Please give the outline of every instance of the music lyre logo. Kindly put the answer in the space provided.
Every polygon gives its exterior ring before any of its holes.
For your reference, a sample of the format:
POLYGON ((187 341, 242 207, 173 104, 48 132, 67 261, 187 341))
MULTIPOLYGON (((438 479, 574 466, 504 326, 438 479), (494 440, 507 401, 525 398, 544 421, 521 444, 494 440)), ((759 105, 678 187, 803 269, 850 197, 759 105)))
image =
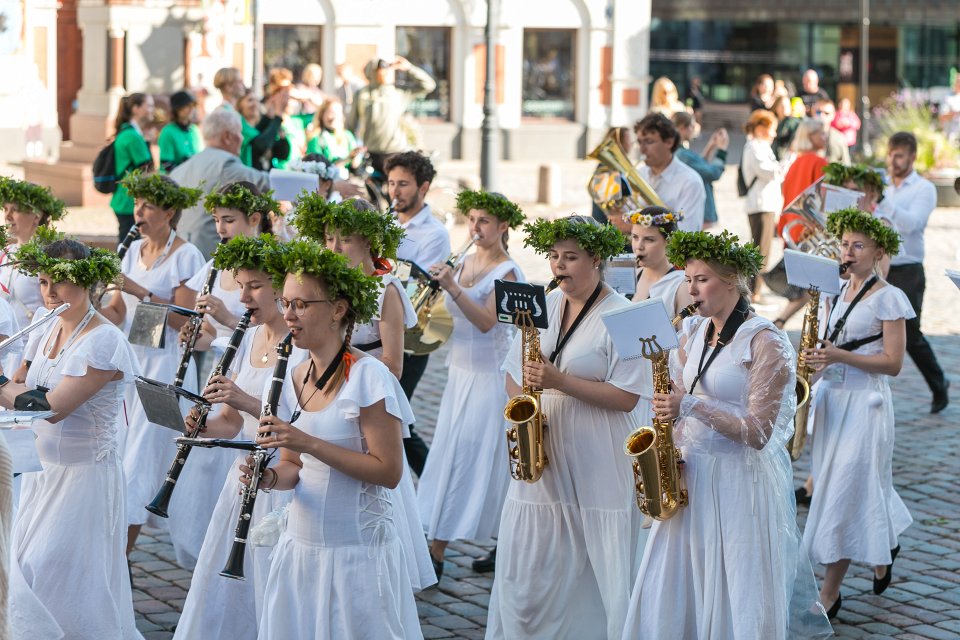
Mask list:
POLYGON ((663 350, 657 341, 657 335, 653 335, 648 338, 639 338, 639 342, 641 343, 641 356, 649 360, 652 360, 662 354, 663 350))

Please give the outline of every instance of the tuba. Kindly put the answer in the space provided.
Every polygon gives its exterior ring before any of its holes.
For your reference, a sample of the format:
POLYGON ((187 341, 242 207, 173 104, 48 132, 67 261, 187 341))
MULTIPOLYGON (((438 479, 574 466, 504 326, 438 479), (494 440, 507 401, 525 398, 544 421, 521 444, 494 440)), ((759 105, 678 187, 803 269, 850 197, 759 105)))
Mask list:
POLYGON ((648 205, 666 206, 652 188, 641 176, 629 159, 620 144, 616 130, 611 130, 597 147, 586 156, 597 161, 603 166, 596 170, 587 185, 587 190, 594 202, 610 216, 619 211, 629 209, 641 209, 645 205, 634 198, 635 193, 648 205), (629 190, 624 188, 622 181, 627 183, 629 190))
MULTIPOLYGON (((526 373, 522 373, 522 393, 509 399, 504 409, 504 417, 511 425, 506 432, 510 470, 513 479, 533 483, 539 480, 548 461, 545 450, 544 433, 546 426, 546 418, 541 409, 541 392, 533 389, 527 381, 526 373)), ((534 326, 532 310, 517 310, 516 324, 522 332, 522 363, 540 361, 541 356, 539 336, 539 330, 534 326)))
POLYGON ((822 178, 798 196, 785 208, 782 214, 796 216, 784 224, 781 234, 787 248, 836 260, 840 258, 840 247, 837 239, 827 233, 825 217, 822 213, 824 198, 821 188, 823 182, 822 178), (801 231, 796 240, 793 233, 795 227, 801 231))
MULTIPOLYGON (((423 355, 431 353, 442 345, 451 335, 453 328, 453 321, 443 302, 443 293, 438 282, 427 275, 422 273, 418 286, 411 296, 411 302, 417 314, 417 325, 405 330, 404 338, 404 351, 416 355, 423 355)), ((472 237, 463 247, 449 256, 445 262, 454 269, 458 266, 476 240, 472 237)))
MULTIPOLYGON (((651 426, 644 426, 632 432, 624 442, 624 452, 633 459, 633 468, 636 490, 636 503, 642 513, 660 521, 667 520, 688 504, 688 492, 680 486, 680 472, 681 454, 673 440, 673 421, 661 419, 655 416, 651 426)), ((648 339, 641 339, 643 357, 651 361, 653 372, 653 393, 669 393, 671 389, 667 352, 662 349, 654 336, 648 339)), ((695 303, 684 308, 673 321, 674 329, 678 328, 683 319, 693 314, 699 305, 695 303)))

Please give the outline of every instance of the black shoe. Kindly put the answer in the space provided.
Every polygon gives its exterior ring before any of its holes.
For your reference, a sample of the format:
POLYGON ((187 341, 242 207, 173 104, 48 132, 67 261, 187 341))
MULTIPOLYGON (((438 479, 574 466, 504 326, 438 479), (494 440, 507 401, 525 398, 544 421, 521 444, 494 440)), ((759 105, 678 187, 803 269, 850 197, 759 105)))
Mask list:
POLYGON ((474 572, 481 573, 489 572, 495 570, 496 554, 497 548, 495 546, 488 555, 475 559, 472 563, 472 568, 474 572))
POLYGON ((827 612, 827 616, 830 621, 836 618, 838 614, 842 604, 842 594, 838 593, 838 597, 831 607, 827 612))
POLYGON ((795 490, 795 494, 796 500, 797 505, 810 505, 812 500, 812 494, 808 494, 805 487, 801 486, 795 490))
POLYGON ((892 578, 892 570, 893 564, 900 550, 900 546, 898 543, 898 546, 891 550, 891 563, 886 566, 886 572, 883 578, 876 578, 875 573, 873 580, 873 590, 874 594, 879 595, 883 593, 888 587, 892 578))
POLYGON ((949 405, 948 390, 950 384, 949 380, 945 382, 943 389, 935 392, 934 391, 930 414, 936 414, 944 410, 949 405))
POLYGON ((444 560, 436 560, 431 554, 431 558, 438 584, 442 578, 444 567, 444 560))

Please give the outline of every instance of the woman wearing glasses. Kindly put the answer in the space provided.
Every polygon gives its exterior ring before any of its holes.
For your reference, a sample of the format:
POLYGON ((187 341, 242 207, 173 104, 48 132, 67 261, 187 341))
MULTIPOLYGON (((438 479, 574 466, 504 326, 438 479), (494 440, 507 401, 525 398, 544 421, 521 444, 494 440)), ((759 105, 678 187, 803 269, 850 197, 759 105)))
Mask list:
MULTIPOLYGON (((136 203, 134 216, 142 237, 132 243, 122 262, 121 294, 114 294, 101 313, 128 333, 140 303, 173 303, 178 290, 203 266, 203 257, 198 249, 177 236, 175 229, 183 209, 195 205, 201 194, 200 190, 181 187, 169 177, 157 174, 143 174, 135 172, 123 179, 124 187, 136 203)), ((149 504, 164 481, 169 461, 173 459, 175 448, 169 428, 148 422, 134 385, 129 385, 125 395, 126 418, 129 426, 122 458, 127 482, 128 523, 129 527, 128 554, 132 549, 141 527, 149 520, 145 505, 149 504)), ((144 377, 164 382, 173 382, 180 359, 178 333, 186 318, 168 312, 161 348, 133 344, 144 377)), ((196 373, 191 369, 183 385, 190 390, 196 390, 196 373)), ((171 521, 171 530, 178 524, 171 521)))
MULTIPOLYGON (((278 304, 281 291, 274 289, 264 266, 267 253, 278 250, 279 244, 270 236, 250 237, 239 235, 215 251, 213 266, 226 274, 239 285, 240 300, 251 314, 251 326, 246 332, 235 356, 231 373, 210 378, 203 394, 215 407, 207 417, 203 437, 255 439, 262 408, 261 396, 268 385, 277 360, 276 345, 289 333, 278 304)), ((228 638, 232 640, 255 640, 272 548, 248 545, 244 566, 245 580, 228 579, 219 575, 227 561, 233 542, 230 534, 237 521, 241 502, 236 476, 233 472, 227 474, 211 517, 192 577, 189 591, 174 638, 228 638)), ((289 502, 290 493, 272 492, 258 497, 252 520, 254 524, 289 502)), ((212 449, 192 452, 188 469, 223 450, 212 449)), ((294 367, 307 357, 302 349, 294 348, 287 367, 294 367)), ((196 412, 187 418, 187 428, 195 428, 196 412)), ((234 470, 246 458, 231 455, 234 470)))
MULTIPOLYGON (((310 241, 295 240, 268 257, 267 267, 277 287, 283 286, 284 318, 295 345, 310 352, 307 361, 288 369, 276 416, 263 416, 257 440, 262 447, 279 448, 280 460, 265 473, 261 486, 267 490, 294 491, 285 528, 273 552, 259 632, 261 638, 329 640, 352 637, 422 639, 411 583, 405 570, 391 490, 400 483, 404 470, 403 427, 415 419, 397 379, 376 359, 350 346, 354 325, 368 321, 376 311, 380 283, 349 267, 347 260, 310 241)), ((241 472, 248 475, 251 469, 242 465, 241 472)))
POLYGON ((819 372, 813 408, 812 472, 816 481, 804 532, 804 542, 812 560, 827 566, 820 598, 833 618, 842 606, 840 587, 851 561, 873 565, 873 593, 882 594, 892 580, 892 565, 900 549, 898 537, 913 521, 891 480, 895 420, 888 377, 898 375, 902 365, 906 339, 905 320, 915 316, 906 294, 877 276, 880 260, 898 254, 900 239, 897 233, 878 219, 852 207, 830 214, 826 230, 841 240, 841 261, 848 265, 849 278, 838 297, 823 299, 819 323, 826 335, 821 347, 804 351, 805 360, 819 372))

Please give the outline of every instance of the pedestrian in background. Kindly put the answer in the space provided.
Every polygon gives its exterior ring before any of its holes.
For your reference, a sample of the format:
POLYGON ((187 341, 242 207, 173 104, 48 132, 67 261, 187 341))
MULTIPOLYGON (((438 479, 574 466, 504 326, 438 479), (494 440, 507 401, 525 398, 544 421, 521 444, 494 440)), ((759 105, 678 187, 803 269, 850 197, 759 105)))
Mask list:
POLYGON ((824 99, 816 102, 813 116, 822 120, 827 127, 827 140, 826 157, 829 162, 837 162, 847 165, 851 163, 849 150, 844 135, 831 126, 836 115, 836 109, 834 103, 829 99, 824 99))
POLYGON ((667 77, 661 76, 654 82, 651 93, 649 113, 658 113, 670 118, 674 113, 687 111, 687 107, 679 99, 678 91, 675 84, 667 77))
POLYGON ((820 79, 818 73, 812 68, 806 70, 802 77, 802 91, 799 96, 803 102, 806 113, 808 117, 813 117, 815 114, 816 103, 824 100, 831 100, 826 91, 820 85, 820 79))
POLYGON ((721 177, 725 168, 729 138, 727 131, 723 128, 718 129, 712 133, 701 155, 690 149, 690 142, 700 135, 700 126, 691 114, 684 112, 673 114, 672 120, 677 128, 681 141, 681 146, 677 150, 675 156, 682 162, 695 170, 703 180, 706 196, 704 207, 704 228, 708 228, 718 221, 713 187, 713 183, 721 177))
POLYGON ((771 145, 778 160, 782 161, 788 157, 793 140, 800 122, 800 118, 794 116, 791 99, 784 95, 776 98, 773 103, 772 112, 778 120, 776 135, 774 141, 771 145))
POLYGON ((189 91, 178 91, 170 96, 170 122, 164 126, 159 135, 158 143, 160 154, 160 166, 162 172, 168 173, 198 152, 203 149, 203 141, 199 128, 195 122, 197 103, 196 99, 189 91))
POLYGON ((750 94, 749 106, 751 111, 762 109, 768 110, 772 109, 776 96, 774 92, 775 86, 773 77, 768 74, 762 74, 756 80, 750 94))
MULTIPOLYGON (((766 110, 757 110, 752 113, 743 129, 748 137, 742 152, 742 167, 744 180, 748 188, 746 199, 746 211, 750 225, 752 241, 758 247, 764 258, 764 267, 769 256, 774 230, 774 213, 782 210, 783 200, 781 185, 785 171, 783 165, 777 160, 771 145, 775 139, 778 122, 774 114, 766 110)), ((758 299, 760 287, 760 275, 750 277, 750 285, 754 301, 758 299)))
POLYGON ((839 110, 832 121, 831 126, 842 134, 849 151, 851 154, 857 143, 858 133, 861 127, 861 123, 860 119, 852 108, 851 101, 847 98, 842 98, 839 103, 839 110))
POLYGON ((115 123, 115 137, 113 141, 117 187, 111 198, 110 205, 116 216, 119 228, 118 243, 124 239, 133 224, 134 202, 121 182, 124 177, 136 169, 154 169, 154 162, 150 148, 143 134, 143 128, 152 121, 154 113, 154 102, 152 97, 143 93, 132 93, 122 98, 118 107, 115 123))

